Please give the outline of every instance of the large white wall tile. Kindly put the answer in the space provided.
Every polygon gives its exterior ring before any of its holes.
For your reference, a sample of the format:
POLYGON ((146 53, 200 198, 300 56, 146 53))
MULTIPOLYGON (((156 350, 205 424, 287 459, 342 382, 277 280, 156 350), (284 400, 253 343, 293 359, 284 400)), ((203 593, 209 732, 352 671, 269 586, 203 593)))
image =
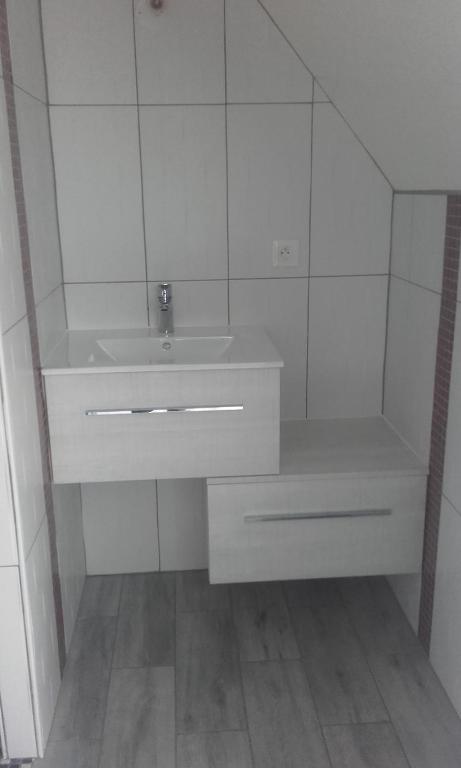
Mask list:
POLYGON ((418 633, 420 607, 421 587, 421 574, 398 574, 396 575, 387 577, 393 591, 400 605, 416 634, 418 633))
POLYGON ((39 302, 62 282, 62 273, 53 172, 48 114, 47 107, 28 95, 15 88, 15 96, 24 191, 35 301, 39 302))
POLYGON ((0 276, 0 330, 3 332, 24 315, 26 310, 21 256, 19 240, 18 222, 12 168, 8 123, 4 91, 3 86, 0 90, 0 276))
POLYGON ((227 75, 228 97, 229 102, 301 102, 312 101, 313 78, 297 55, 263 9, 257 0, 226 0, 227 75))
POLYGON ((143 234, 137 108, 133 107, 104 107, 72 108, 58 107, 51 110, 52 129, 65 282, 145 280, 145 260, 143 234))
POLYGON ((48 525, 44 517, 39 533, 29 554, 24 567, 25 579, 24 610, 26 627, 29 640, 31 678, 37 730, 37 740, 40 756, 44 752, 52 722, 61 679, 59 661, 50 555, 48 525))
POLYGON ((444 489, 445 493, 457 510, 461 512, 461 464, 460 460, 461 454, 461 308, 458 304, 456 322, 453 355, 447 432, 445 462, 444 489))
POLYGON ((66 648, 69 648, 78 611, 86 574, 85 550, 83 532, 82 509, 80 485, 54 485, 53 490, 54 513, 56 524, 56 538, 61 588, 66 648))
POLYGON ((45 102, 47 98, 43 49, 41 31, 40 6, 40 0, 6 0, 13 79, 14 83, 37 98, 45 102))
POLYGON ((232 324, 241 325, 249 324, 265 327, 283 360, 285 365, 281 372, 281 418, 286 419, 304 418, 306 411, 306 366, 307 344, 307 291, 307 279, 291 279, 233 280, 230 284, 230 319, 232 324))
POLYGON ((229 216, 230 270, 231 277, 284 277, 298 275, 307 275, 310 171, 310 136, 311 106, 298 104, 292 105, 273 105, 230 106, 228 112, 229 216), (299 240, 299 266, 282 268, 273 266, 273 244, 274 240, 299 240))
POLYGON ((45 513, 45 507, 37 412, 28 324, 26 317, 2 337, 3 353, 5 422, 12 472, 12 479, 18 534, 18 544, 24 556, 29 552, 45 513))
POLYGON ((390 231, 392 196, 391 187, 335 108, 330 104, 314 104, 311 236, 311 275, 384 274, 388 272, 390 245, 390 231))
POLYGON ((15 567, 0 568, 0 592, 2 599, 2 618, 8 621, 8 629, 0 631, 0 685, 2 693, 2 712, 5 729, 8 734, 8 749, 10 755, 27 755, 32 757, 38 754, 35 733, 27 651, 19 570, 15 567))
POLYGON ((309 306, 308 411, 309 418, 343 418, 373 416, 381 413, 383 368, 386 326, 387 277, 382 276, 346 277, 310 278, 309 306))
POLYGON ((148 269, 149 280, 217 278, 227 277, 226 171, 225 152, 225 111, 223 106, 189 106, 185 107, 145 107, 141 109, 141 135, 148 269))
POLYGON ((201 479, 182 479, 178 480, 158 480, 157 485, 159 537, 160 553, 160 566, 162 571, 201 569, 208 567, 208 549, 205 482, 201 479))
MULTIPOLYGON (((228 290, 227 281, 223 280, 218 281, 209 280, 207 281, 177 281, 172 284, 173 308, 173 320, 176 327, 185 326, 223 326, 228 324, 228 290)), ((150 325, 156 327, 158 323, 158 283, 149 283, 150 325)))
POLYGON ((435 588, 430 658, 435 670, 461 717, 461 560, 460 556, 461 546, 461 517, 448 501, 443 498, 439 535, 436 579, 435 588))
POLYGON ((389 302, 387 348, 385 378, 384 414, 422 459, 427 462, 429 457, 435 366, 440 307, 440 297, 432 292, 396 278, 391 278, 389 302))
POLYGON ((15 520, 7 448, 3 410, 3 406, 0 406, 0 567, 15 565, 18 561, 15 520))
POLYGON ((88 575, 118 573, 157 571, 159 567, 157 512, 155 483, 151 481, 84 484, 82 490, 83 520, 87 568, 88 575))
POLYGON ((36 312, 41 362, 43 362, 57 343, 60 341, 67 327, 64 294, 63 286, 61 285, 36 306, 36 312))
POLYGON ((147 316, 147 292, 146 283, 113 283, 65 284, 65 291, 68 325, 69 329, 80 330, 95 328, 127 328, 146 327, 148 323, 147 316))
POLYGON ((224 3, 220 0, 188 0, 184 2, 168 2, 161 13, 154 13, 148 0, 134 0, 137 65, 140 104, 160 104, 223 103, 225 94, 224 75, 224 3))
POLYGON ((320 86, 318 82, 315 79, 314 83, 313 100, 317 103, 329 103, 330 99, 320 86))
POLYGON ((42 0, 43 23, 50 103, 55 104, 123 104, 136 102, 135 60, 134 53, 132 6, 129 0, 47 0, 42 0))
POLYGON ((446 195, 412 195, 398 194, 394 196, 391 270, 393 274, 433 290, 441 292, 442 282, 447 200, 446 195))

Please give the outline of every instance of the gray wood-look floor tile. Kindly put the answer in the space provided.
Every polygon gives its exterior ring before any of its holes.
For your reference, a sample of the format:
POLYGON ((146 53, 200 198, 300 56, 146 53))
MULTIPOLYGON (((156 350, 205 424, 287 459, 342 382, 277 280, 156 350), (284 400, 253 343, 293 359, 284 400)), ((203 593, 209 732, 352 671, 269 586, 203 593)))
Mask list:
POLYGON ((344 579, 340 581, 340 590, 349 615, 359 636, 366 653, 375 653, 380 651, 384 653, 397 652, 404 652, 420 644, 396 599, 388 583, 383 577, 364 579, 344 579))
POLYGON ((268 583, 255 583, 253 584, 239 584, 232 587, 232 601, 241 659, 245 661, 258 661, 284 659, 297 659, 300 655, 282 589, 280 584, 268 583))
POLYGON ((165 667, 137 669, 113 669, 108 699, 106 721, 104 730, 100 768, 175 768, 175 717, 174 694, 174 669, 165 667))
POLYGON ((177 613, 176 691, 177 701, 177 733, 229 730, 244 730, 246 726, 237 646, 233 624, 227 613, 219 611, 177 613))
POLYGON ((99 741, 86 741, 76 738, 63 741, 53 742, 49 742, 43 759, 36 760, 33 764, 34 768, 98 768, 100 749, 101 745, 99 741))
POLYGON ((106 701, 116 629, 116 617, 99 617, 77 621, 60 691, 50 738, 53 741, 61 741, 76 737, 86 740, 96 740, 101 738, 106 701))
POLYGON ((198 611, 217 610, 230 611, 230 597, 228 585, 210 585, 208 571, 204 570, 195 570, 197 571, 178 572, 176 585, 177 591, 177 611, 198 611))
POLYGON ((409 765, 392 725, 387 723, 365 724, 324 727, 324 734, 333 768, 409 768, 409 765))
POLYGON ((177 768, 252 768, 252 759, 248 733, 235 731, 206 734, 189 734, 179 735, 177 739, 177 768))
POLYGON ((156 666, 173 666, 175 645, 175 575, 171 573, 154 573, 125 576, 123 582, 114 659, 114 666, 118 668, 156 666))
POLYGON ((341 600, 335 598, 329 603, 322 603, 313 606, 307 605, 291 609, 291 614, 300 650, 317 709, 320 721, 323 725, 381 721, 389 718, 371 673, 365 656, 360 646, 341 600))
POLYGON ((301 662, 296 660, 291 661, 244 663, 242 669, 245 697, 255 768, 304 768, 310 766, 317 768, 326 768, 330 766, 324 741, 315 714, 314 707, 301 662))
POLYGON ((461 768, 461 723, 448 698, 423 652, 415 649, 412 653, 376 655, 371 658, 371 665, 392 720, 408 759, 413 768, 461 768))
POLYGON ((96 616, 116 616, 118 613, 122 580, 122 576, 93 576, 86 579, 82 596, 79 613, 79 618, 90 618, 96 616))
POLYGON ((305 579, 307 580, 286 581, 283 585, 287 603, 290 608, 300 608, 306 606, 315 607, 323 605, 329 605, 340 601, 340 595, 338 589, 338 579, 305 579))

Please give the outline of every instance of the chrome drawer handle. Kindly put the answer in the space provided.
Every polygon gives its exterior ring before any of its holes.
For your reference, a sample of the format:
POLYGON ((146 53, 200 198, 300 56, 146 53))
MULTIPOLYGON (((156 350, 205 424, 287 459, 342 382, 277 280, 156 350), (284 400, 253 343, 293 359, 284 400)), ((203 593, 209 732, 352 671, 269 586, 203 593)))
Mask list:
POLYGON ((86 410, 85 413, 86 416, 120 416, 143 415, 152 415, 172 413, 197 413, 218 412, 243 411, 244 406, 242 404, 238 405, 199 406, 182 406, 160 407, 137 408, 86 410))
POLYGON ((267 522, 288 521, 311 519, 326 519, 347 518, 378 517, 389 516, 393 513, 391 509, 366 509, 362 510, 350 510, 330 511, 304 512, 283 514, 275 513, 249 514, 244 516, 245 523, 267 522))

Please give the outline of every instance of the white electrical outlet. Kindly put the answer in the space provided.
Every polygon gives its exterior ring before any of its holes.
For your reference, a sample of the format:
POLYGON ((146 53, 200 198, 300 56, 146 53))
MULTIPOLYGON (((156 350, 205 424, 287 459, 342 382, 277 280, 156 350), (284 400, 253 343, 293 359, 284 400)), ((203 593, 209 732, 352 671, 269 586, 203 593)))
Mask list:
POLYGON ((299 241, 293 240, 282 240, 278 241, 273 241, 273 263, 274 267, 294 267, 299 265, 299 241))

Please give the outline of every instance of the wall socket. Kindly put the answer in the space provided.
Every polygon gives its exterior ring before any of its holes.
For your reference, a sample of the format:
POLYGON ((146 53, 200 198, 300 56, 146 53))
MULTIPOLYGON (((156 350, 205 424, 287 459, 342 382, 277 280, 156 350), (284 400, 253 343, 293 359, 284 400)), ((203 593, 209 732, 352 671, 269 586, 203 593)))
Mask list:
POLYGON ((295 267, 299 265, 299 241, 295 240, 282 240, 278 241, 273 241, 273 263, 274 267, 295 267))

